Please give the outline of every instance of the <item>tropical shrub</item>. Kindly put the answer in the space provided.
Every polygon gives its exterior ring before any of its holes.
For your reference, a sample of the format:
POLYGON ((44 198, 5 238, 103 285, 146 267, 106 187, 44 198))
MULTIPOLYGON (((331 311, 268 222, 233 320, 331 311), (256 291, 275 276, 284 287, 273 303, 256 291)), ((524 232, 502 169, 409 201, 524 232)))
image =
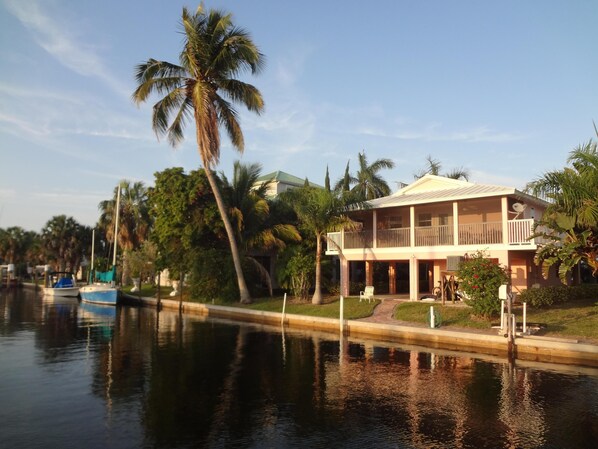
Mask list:
POLYGON ((488 258, 483 251, 479 251, 472 255, 466 255, 465 259, 460 264, 458 272, 459 284, 459 289, 465 292, 467 298, 466 303, 471 306, 475 315, 485 317, 489 317, 500 313, 500 301, 498 298, 498 290, 501 285, 509 283, 510 277, 508 269, 502 266, 498 263, 488 258))
POLYGON ((280 286, 290 291, 293 296, 303 301, 308 300, 310 291, 313 286, 313 281, 315 274, 315 257, 313 253, 308 252, 308 248, 298 245, 289 248, 282 254, 279 260, 277 275, 280 286))
POLYGON ((522 292, 520 296, 520 301, 525 302, 535 308, 548 308, 554 305, 564 303, 573 300, 594 299, 598 299, 598 284, 583 284, 575 286, 550 286, 528 289, 522 292))

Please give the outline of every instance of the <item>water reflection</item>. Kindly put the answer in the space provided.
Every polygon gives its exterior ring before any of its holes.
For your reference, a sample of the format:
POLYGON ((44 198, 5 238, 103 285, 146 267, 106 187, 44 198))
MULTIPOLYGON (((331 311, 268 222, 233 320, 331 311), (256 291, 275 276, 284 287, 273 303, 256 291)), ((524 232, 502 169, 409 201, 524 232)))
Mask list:
POLYGON ((3 435, 9 447, 28 447, 36 434, 49 446, 64 447, 356 447, 461 448, 496 447, 594 447, 598 439, 598 370, 526 364, 510 365, 496 359, 351 339, 328 334, 233 323, 146 309, 92 306, 88 304, 51 302, 30 294, 13 295, 0 296, 0 400, 12 412, 0 411, 0 421, 17 426, 3 435), (12 350, 14 345, 25 346, 28 338, 36 345, 32 360, 22 368, 42 370, 47 380, 41 387, 7 367, 22 359, 23 351, 12 350), (62 427, 51 421, 25 419, 29 411, 51 409, 62 427), (26 411, 8 391, 25 388, 33 393, 26 411), (48 376, 48 366, 60 366, 60 378, 48 376), (65 430, 74 426, 82 430, 74 434, 65 430), (29 425, 18 428, 22 420, 29 425))

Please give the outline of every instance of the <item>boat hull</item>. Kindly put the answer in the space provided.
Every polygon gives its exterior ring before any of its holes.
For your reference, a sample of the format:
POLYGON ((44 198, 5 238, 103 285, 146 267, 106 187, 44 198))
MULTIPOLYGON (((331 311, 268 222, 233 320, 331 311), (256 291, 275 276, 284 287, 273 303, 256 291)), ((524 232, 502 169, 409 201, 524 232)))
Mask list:
POLYGON ((116 287, 112 287, 108 285, 98 284, 92 284, 80 288, 80 292, 81 300, 85 302, 98 304, 111 305, 117 305, 119 296, 119 291, 116 287))
POLYGON ((47 287, 43 287, 43 293, 45 296, 58 297, 75 297, 79 295, 79 287, 63 287, 59 288, 47 287))

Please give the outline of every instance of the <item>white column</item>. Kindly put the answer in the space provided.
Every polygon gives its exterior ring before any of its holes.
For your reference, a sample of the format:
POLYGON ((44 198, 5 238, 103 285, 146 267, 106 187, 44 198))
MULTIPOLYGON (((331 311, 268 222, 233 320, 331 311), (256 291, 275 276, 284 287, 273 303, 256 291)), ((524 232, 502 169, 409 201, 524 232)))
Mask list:
POLYGON ((410 300, 414 301, 418 300, 419 294, 419 261, 413 254, 410 259, 410 270, 409 268, 410 275, 409 277, 410 281, 409 286, 410 296, 410 300))
POLYGON ((458 208, 458 204, 455 200, 455 202, 453 202, 453 225, 454 241, 454 245, 457 246, 459 245, 459 229, 458 208))
POLYGON ((372 234, 373 238, 372 246, 373 248, 377 248, 377 211, 375 210, 373 210, 373 230, 372 234))
POLYGON ((503 244, 508 245, 509 241, 508 215, 508 205, 507 196, 501 198, 502 225, 503 233, 503 244))
POLYGON ((410 206, 410 246, 413 247, 415 246, 415 208, 414 206, 410 206))

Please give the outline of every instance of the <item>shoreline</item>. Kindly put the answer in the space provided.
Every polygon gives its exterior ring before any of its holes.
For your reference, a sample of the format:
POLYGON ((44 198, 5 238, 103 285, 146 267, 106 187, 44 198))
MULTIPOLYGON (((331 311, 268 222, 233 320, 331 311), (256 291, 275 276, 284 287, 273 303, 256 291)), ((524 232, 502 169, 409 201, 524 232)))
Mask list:
MULTIPOLYGON (((432 349, 442 349, 497 356, 508 360, 507 339, 493 331, 482 331, 444 328, 430 328, 402 323, 390 324, 370 321, 366 318, 357 320, 344 320, 344 336, 371 339, 389 343, 413 344, 432 349)), ((570 365, 580 365, 586 367, 598 367, 598 345, 583 343, 570 339, 535 336, 516 336, 515 341, 515 360, 570 365)), ((283 313, 251 310, 239 308, 199 303, 183 302, 181 312, 219 318, 283 327, 283 313)), ((335 318, 324 318, 291 314, 284 314, 284 327, 317 330, 339 335, 340 331, 340 320, 335 318)), ((157 298, 142 298, 126 295, 131 303, 147 307, 157 307, 157 298)), ((179 300, 161 299, 162 309, 179 310, 179 300)))

